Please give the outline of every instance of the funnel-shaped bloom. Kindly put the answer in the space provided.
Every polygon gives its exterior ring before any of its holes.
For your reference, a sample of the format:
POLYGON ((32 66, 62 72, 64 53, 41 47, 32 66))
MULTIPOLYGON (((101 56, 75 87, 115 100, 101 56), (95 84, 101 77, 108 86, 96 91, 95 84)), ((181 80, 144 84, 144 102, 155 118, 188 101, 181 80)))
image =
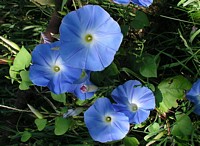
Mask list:
POLYGON ((122 85, 118 86, 117 88, 113 90, 112 95, 113 99, 118 103, 113 105, 115 106, 114 107, 117 111, 125 113, 125 115, 129 117, 129 122, 131 123, 138 124, 146 120, 148 117, 150 113, 150 110, 153 110, 155 107, 155 98, 151 90, 146 87, 142 87, 140 82, 135 80, 131 80, 129 81, 128 81, 122 85))
POLYGON ((59 47, 60 43, 58 42, 54 42, 56 43, 48 44, 41 44, 36 46, 32 53, 32 64, 30 67, 30 78, 32 82, 36 85, 41 86, 47 86, 52 92, 56 94, 60 94, 65 92, 69 92, 73 89, 72 88, 71 84, 78 79, 79 79, 82 72, 82 71, 83 70, 70 67, 65 63, 63 61, 61 57, 60 58, 59 47))
POLYGON ((196 114, 200 115, 200 79, 198 79, 192 86, 192 87, 186 94, 186 98, 190 101, 194 103, 194 111, 192 111, 196 114))
POLYGON ((95 102, 84 114, 84 120, 87 127, 92 138, 96 141, 103 142, 103 143, 106 142, 112 141, 119 140, 125 137, 129 130, 129 122, 128 118, 124 113, 118 112, 115 111, 112 104, 110 102, 108 98, 100 98, 95 101, 95 102))
POLYGON ((123 38, 120 27, 116 21, 112 18, 110 16, 104 9, 99 6, 95 5, 87 5, 75 11, 70 12, 64 17, 60 26, 60 30, 61 52, 61 56, 65 62, 69 65, 73 67, 78 68, 94 71, 98 71, 102 70, 109 65, 110 65, 113 60, 117 50, 118 50, 123 38))
POLYGON ((98 87, 93 84, 89 79, 89 77, 87 80, 79 84, 75 84, 73 85, 75 88, 73 93, 75 96, 81 100, 85 100, 90 98, 94 95, 98 88, 98 87))
POLYGON ((129 4, 131 2, 134 4, 141 6, 146 7, 150 6, 153 2, 153 0, 114 0, 112 1, 118 4, 129 4))

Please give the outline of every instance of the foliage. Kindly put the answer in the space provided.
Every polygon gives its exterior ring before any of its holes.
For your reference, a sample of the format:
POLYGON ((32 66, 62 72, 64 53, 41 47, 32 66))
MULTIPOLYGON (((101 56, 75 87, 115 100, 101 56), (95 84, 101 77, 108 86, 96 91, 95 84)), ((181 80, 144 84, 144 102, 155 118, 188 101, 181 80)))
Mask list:
MULTIPOLYGON (((1 12, 0 17, 0 46, 1 50, 0 59, 1 67, 0 71, 1 79, 0 123, 0 145, 103 145, 100 142, 93 140, 87 127, 84 121, 84 115, 91 106, 92 108, 101 97, 107 97, 113 104, 116 101, 112 99, 111 93, 121 85, 130 80, 138 80, 143 88, 149 88, 155 97, 156 103, 156 108, 151 111, 149 117, 141 123, 131 123, 129 131, 123 139, 106 143, 104 145, 183 145, 199 145, 200 141, 199 134, 200 125, 199 116, 192 111, 199 108, 193 105, 200 105, 185 97, 193 84, 200 76, 200 72, 199 67, 200 63, 199 44, 199 10, 200 6, 198 0, 162 1, 156 1, 149 7, 144 8, 134 4, 124 5, 117 4, 107 0, 73 1, 72 8, 77 9, 82 5, 95 4, 101 7, 108 12, 111 17, 119 24, 123 35, 123 40, 113 59, 112 63, 101 70, 93 71, 87 76, 93 84, 89 86, 79 86, 82 90, 80 91, 92 92, 91 96, 83 96, 86 98, 76 98, 80 94, 68 93, 56 94, 50 91, 48 87, 34 85, 29 77, 29 70, 32 63, 32 53, 34 49, 40 42, 40 34, 45 31, 55 6, 51 1, 35 0, 31 1, 25 0, 12 0, 8 1, 2 0, 0 3, 0 8, 1 12)), ((61 12, 59 10, 60 18, 72 11, 66 6, 67 1, 63 0, 61 12)), ((86 81, 84 77, 77 82, 86 81)), ((109 52, 104 52, 106 57, 109 52)), ((98 127, 94 131, 98 133, 98 127)))

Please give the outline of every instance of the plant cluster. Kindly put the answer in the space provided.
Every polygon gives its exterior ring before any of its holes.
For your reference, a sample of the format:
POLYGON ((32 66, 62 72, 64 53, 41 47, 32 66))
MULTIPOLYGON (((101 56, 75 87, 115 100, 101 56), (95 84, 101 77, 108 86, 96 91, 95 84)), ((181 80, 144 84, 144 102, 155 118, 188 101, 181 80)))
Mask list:
MULTIPOLYGON (((28 102, 25 109, 21 109, 0 104, 1 108, 23 112, 28 123, 35 122, 29 127, 18 129, 12 139, 19 139, 24 143, 30 143, 34 145, 43 145, 48 144, 63 145, 67 144, 76 145, 123 145, 127 146, 134 145, 196 145, 200 143, 199 134, 200 97, 199 60, 198 33, 198 20, 193 23, 176 18, 160 15, 159 19, 168 19, 180 22, 180 28, 171 33, 162 31, 167 27, 155 29, 157 20, 154 20, 155 15, 150 8, 156 8, 152 0, 126 0, 100 1, 96 0, 92 1, 73 1, 73 6, 75 10, 70 10, 64 6, 68 2, 63 0, 62 9, 59 14, 63 17, 59 28, 59 34, 51 34, 55 41, 49 41, 43 34, 44 29, 35 30, 35 35, 42 33, 44 44, 37 41, 24 44, 21 47, 5 36, 0 36, 2 46, 10 51, 10 52, 1 57, 9 64, 9 76, 6 77, 23 92, 30 91, 33 95, 35 101, 28 102), (184 26, 191 27, 192 25, 192 30, 181 31, 184 26)), ((193 16, 194 10, 197 7, 198 1, 185 1, 181 0, 176 7, 182 12, 191 9, 188 16, 193 16)), ((38 0, 33 2, 42 10, 52 11, 52 2, 48 0, 45 4, 38 0)), ((39 25, 25 29, 39 28, 39 25)), ((2 126, 0 121, 0 129, 6 129, 2 126)))

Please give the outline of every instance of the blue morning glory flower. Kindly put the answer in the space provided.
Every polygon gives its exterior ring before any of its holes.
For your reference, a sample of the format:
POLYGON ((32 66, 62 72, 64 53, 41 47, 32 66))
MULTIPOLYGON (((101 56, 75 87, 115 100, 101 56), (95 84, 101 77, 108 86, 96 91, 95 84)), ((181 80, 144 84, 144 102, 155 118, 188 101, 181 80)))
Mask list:
POLYGON ((198 79, 192 86, 190 90, 186 93, 186 98, 193 103, 194 103, 194 110, 193 112, 198 115, 200 115, 200 79, 198 79))
POLYGON ((82 72, 81 76, 76 82, 75 80, 74 84, 72 84, 73 91, 70 93, 72 93, 78 98, 81 100, 85 100, 90 98, 94 95, 98 88, 97 86, 93 84, 90 80, 90 75, 91 71, 85 70, 83 71, 82 72))
POLYGON ((87 127, 92 138, 96 141, 102 142, 103 143, 112 141, 119 140, 123 139, 125 137, 129 130, 129 122, 128 118, 124 113, 118 112, 115 111, 112 104, 111 103, 108 98, 100 98, 96 100, 94 104, 85 111, 84 116, 84 120, 87 127))
POLYGON ((149 7, 153 2, 153 0, 131 0, 131 2, 140 6, 147 7, 149 7))
POLYGON ((83 82, 79 84, 74 84, 73 87, 74 85, 74 89, 73 93, 75 96, 81 100, 85 100, 90 98, 94 95, 98 88, 98 87, 93 84, 89 79, 89 78, 83 82))
POLYGON ((147 87, 143 87, 139 81, 134 80, 130 80, 119 86, 115 89, 113 91, 111 95, 116 102, 117 104, 112 105, 114 106, 114 107, 117 111, 125 113, 125 115, 129 117, 129 122, 134 124, 138 124, 141 123, 147 119, 150 113, 150 110, 153 110, 155 107, 155 98, 152 91, 148 88, 147 87))
POLYGON ((116 21, 102 8, 96 5, 87 5, 75 11, 70 12, 64 17, 60 26, 61 56, 66 63, 72 67, 84 69, 94 71, 100 71, 109 65, 110 65, 114 58, 114 56, 118 50, 123 38, 120 27, 116 21))
POLYGON ((134 4, 136 4, 140 6, 147 7, 149 7, 153 2, 153 0, 114 0, 112 1, 118 4, 129 4, 131 2, 134 4))
POLYGON ((72 88, 71 84, 75 81, 80 78, 82 71, 81 69, 78 69, 70 67, 64 62, 60 56, 59 50, 60 42, 54 42, 56 43, 46 44, 41 44, 36 46, 32 53, 32 64, 30 67, 30 72, 29 77, 30 75, 30 79, 35 85, 42 86, 47 86, 52 92, 56 94, 60 94, 65 92, 69 92, 73 89, 72 88))

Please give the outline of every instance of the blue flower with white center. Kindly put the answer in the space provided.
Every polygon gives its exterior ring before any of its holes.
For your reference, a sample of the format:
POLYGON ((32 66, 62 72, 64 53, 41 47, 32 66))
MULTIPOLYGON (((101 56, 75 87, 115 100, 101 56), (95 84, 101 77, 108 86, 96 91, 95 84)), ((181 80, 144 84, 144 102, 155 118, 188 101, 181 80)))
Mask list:
POLYGON ((134 124, 138 124, 143 122, 144 121, 149 117, 150 111, 154 109, 155 107, 155 98, 152 91, 148 88, 147 87, 143 87, 139 81, 134 80, 130 80, 119 86, 115 89, 113 91, 111 95, 117 104, 115 104, 113 105, 116 110, 120 112, 122 112, 127 116, 129 117, 129 122, 134 124))
POLYGON ((87 127, 92 138, 96 141, 102 142, 103 143, 118 140, 120 140, 124 138, 128 132, 130 127, 128 118, 124 113, 118 112, 115 111, 112 104, 111 103, 108 98, 100 98, 96 100, 94 104, 85 111, 84 116, 84 120, 87 127))
POLYGON ((112 1, 118 4, 129 4, 131 2, 134 4, 145 7, 149 7, 153 2, 153 0, 114 0, 112 1))
POLYGON ((58 94, 59 94, 72 91, 72 86, 70 85, 76 81, 76 80, 80 78, 82 71, 81 69, 74 68, 70 67, 64 62, 60 56, 59 50, 60 42, 54 42, 56 43, 46 44, 41 44, 36 46, 32 53, 32 64, 30 67, 30 72, 29 77, 30 75, 30 79, 35 85, 42 86, 47 86, 53 93, 58 94))
POLYGON ((66 63, 72 67, 84 69, 94 71, 100 71, 109 65, 110 65, 113 60, 115 55, 119 48, 122 41, 123 36, 121 32, 120 26, 118 24, 104 9, 99 6, 95 5, 87 5, 75 11, 70 12, 64 17, 60 26, 61 56, 66 63))
POLYGON ((194 103, 194 110, 193 112, 198 115, 200 115, 200 79, 198 79, 192 86, 190 90, 186 93, 186 98, 193 103, 194 103))

